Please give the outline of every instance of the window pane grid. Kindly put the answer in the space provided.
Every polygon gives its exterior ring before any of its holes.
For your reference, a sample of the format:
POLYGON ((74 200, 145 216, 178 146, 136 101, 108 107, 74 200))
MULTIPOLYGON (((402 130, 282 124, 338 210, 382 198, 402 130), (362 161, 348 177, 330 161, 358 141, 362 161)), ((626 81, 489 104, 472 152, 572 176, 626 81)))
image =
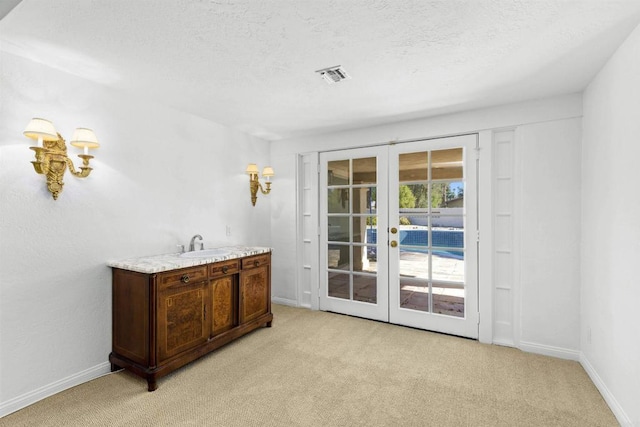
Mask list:
MULTIPOLYGON (((449 149, 400 154, 399 159, 399 204, 400 232, 398 236, 400 263, 400 307, 405 308, 460 317, 460 304, 451 301, 459 301, 460 291, 464 292, 464 193, 463 148, 449 149), (452 296, 450 289, 455 289, 457 295, 452 296), (413 277, 412 281, 406 278, 413 277)), ((462 294, 462 306, 464 309, 464 294, 462 294)))
POLYGON ((356 159, 348 159, 329 162, 329 175, 327 181, 327 209, 329 253, 327 254, 329 274, 333 276, 333 291, 329 292, 329 296, 370 303, 376 303, 377 274, 376 256, 377 218, 375 209, 377 182, 377 157, 356 159))

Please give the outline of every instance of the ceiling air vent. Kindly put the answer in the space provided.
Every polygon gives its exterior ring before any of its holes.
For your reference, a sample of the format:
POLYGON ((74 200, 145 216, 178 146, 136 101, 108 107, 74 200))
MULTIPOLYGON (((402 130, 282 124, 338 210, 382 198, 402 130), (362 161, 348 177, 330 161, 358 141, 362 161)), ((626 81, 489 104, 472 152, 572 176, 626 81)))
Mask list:
POLYGON ((331 67, 315 71, 322 76, 327 83, 331 84, 339 82, 346 79, 349 79, 350 77, 344 69, 340 65, 331 67))

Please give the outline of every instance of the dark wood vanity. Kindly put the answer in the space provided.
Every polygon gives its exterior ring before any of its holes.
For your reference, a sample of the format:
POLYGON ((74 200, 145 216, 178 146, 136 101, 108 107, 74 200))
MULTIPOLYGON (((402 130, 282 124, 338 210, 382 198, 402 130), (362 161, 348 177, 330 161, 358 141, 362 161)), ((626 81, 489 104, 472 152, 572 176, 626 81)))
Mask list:
POLYGON ((142 273, 123 268, 112 267, 113 328, 112 349, 109 359, 113 370, 124 368, 146 379, 149 392, 157 389, 157 380, 178 368, 262 326, 271 327, 273 317, 271 310, 271 252, 154 273, 142 273))

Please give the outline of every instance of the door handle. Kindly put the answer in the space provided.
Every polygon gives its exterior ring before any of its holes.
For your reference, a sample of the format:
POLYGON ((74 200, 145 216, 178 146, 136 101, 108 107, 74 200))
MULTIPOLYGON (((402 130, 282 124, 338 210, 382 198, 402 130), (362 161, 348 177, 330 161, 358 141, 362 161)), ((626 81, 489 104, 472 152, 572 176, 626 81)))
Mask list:
POLYGON ((397 241, 393 240, 390 242, 390 246, 394 248, 397 247, 398 244, 397 241))
POLYGON ((390 230, 390 231, 392 234, 396 234, 398 230, 397 229, 396 227, 392 227, 390 230))

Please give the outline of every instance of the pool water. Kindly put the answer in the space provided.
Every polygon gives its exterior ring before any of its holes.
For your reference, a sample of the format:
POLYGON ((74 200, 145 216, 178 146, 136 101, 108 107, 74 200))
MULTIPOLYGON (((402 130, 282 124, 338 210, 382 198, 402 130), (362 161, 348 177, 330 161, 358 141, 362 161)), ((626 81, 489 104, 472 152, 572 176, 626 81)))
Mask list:
MULTIPOLYGON (((432 246, 438 248, 432 250, 432 254, 443 257, 458 259, 464 259, 464 252, 450 249, 453 248, 464 248, 464 231, 461 229, 432 229, 431 235, 433 241, 432 246)), ((399 242, 401 246, 400 252, 411 252, 428 253, 429 239, 428 229, 424 228, 417 229, 401 229, 399 232, 399 242)), ((367 228, 367 243, 377 243, 377 228, 367 228)), ((375 255, 375 248, 372 248, 371 254, 375 255)))

